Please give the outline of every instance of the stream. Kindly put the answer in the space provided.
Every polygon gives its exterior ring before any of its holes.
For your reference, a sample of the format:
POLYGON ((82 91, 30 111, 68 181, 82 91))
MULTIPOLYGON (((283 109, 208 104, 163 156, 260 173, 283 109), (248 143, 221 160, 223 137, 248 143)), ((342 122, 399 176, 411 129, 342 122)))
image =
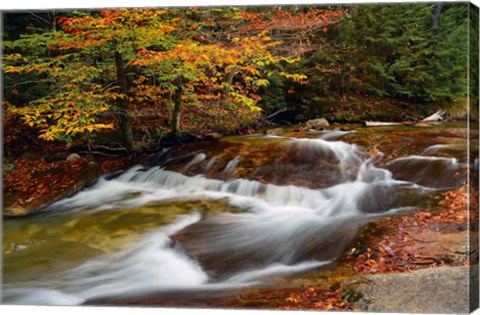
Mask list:
MULTIPOLYGON (((408 214, 431 206, 440 193, 462 186, 466 179, 467 162, 466 123, 454 122, 430 127, 363 128, 352 124, 349 131, 295 132, 295 126, 285 127, 287 132, 279 137, 261 134, 226 137, 217 142, 205 141, 164 150, 150 157, 145 163, 121 172, 100 177, 94 185, 69 198, 61 200, 39 214, 5 220, 3 224, 3 304, 72 305, 183 293, 193 296, 213 297, 271 285, 284 278, 283 286, 302 274, 334 269, 341 255, 365 224, 383 217, 408 214)), ((478 169, 478 160, 471 160, 474 169, 478 169)))

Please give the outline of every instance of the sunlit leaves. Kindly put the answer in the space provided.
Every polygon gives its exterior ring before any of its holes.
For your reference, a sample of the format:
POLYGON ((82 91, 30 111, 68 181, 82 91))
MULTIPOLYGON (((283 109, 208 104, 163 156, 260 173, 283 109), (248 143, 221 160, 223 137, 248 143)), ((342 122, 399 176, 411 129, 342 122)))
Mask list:
POLYGON ((38 63, 32 63, 26 62, 15 67, 7 66, 4 71, 9 74, 20 73, 34 73, 50 78, 57 88, 53 92, 31 101, 27 106, 17 106, 9 105, 9 111, 22 116, 25 124, 38 130, 40 138, 46 140, 70 140, 79 135, 84 136, 113 127, 112 125, 97 122, 97 115, 109 109, 112 99, 119 97, 117 93, 95 82, 102 74, 100 69, 82 64, 75 60, 76 55, 63 55, 57 58, 37 58, 38 63))
MULTIPOLYGON (((226 120, 231 111, 243 112, 242 117, 254 117, 260 109, 258 91, 268 86, 273 78, 301 83, 306 80, 305 74, 291 73, 278 65, 294 64, 300 60, 296 57, 279 53, 282 42, 272 37, 272 28, 261 29, 254 26, 255 19, 244 19, 246 11, 236 8, 218 8, 204 9, 191 8, 182 10, 135 9, 105 10, 98 12, 84 12, 76 11, 57 18, 58 29, 24 37, 14 42, 4 43, 8 49, 4 57, 4 72, 13 81, 30 80, 32 85, 41 84, 38 94, 31 97, 23 103, 19 102, 10 106, 14 112, 22 116, 26 124, 38 130, 42 138, 48 140, 70 140, 76 137, 82 137, 114 127, 104 121, 102 113, 108 111, 113 115, 121 110, 134 114, 142 108, 171 108, 175 92, 182 91, 181 101, 186 105, 185 111, 199 112, 226 120), (128 88, 120 88, 116 59, 119 55, 123 62, 128 88)), ((21 94, 21 89, 14 85, 9 89, 11 95, 21 94)), ((270 17, 271 11, 265 10, 265 18, 270 17)), ((248 121, 233 116, 230 120, 248 121)))
POLYGON ((173 91, 177 88, 172 82, 180 79, 187 88, 187 95, 193 95, 192 103, 200 98, 204 100, 213 99, 215 95, 228 93, 232 97, 228 99, 235 106, 243 106, 255 112, 261 110, 256 105, 258 98, 252 98, 250 94, 255 92, 255 86, 263 86, 268 84, 267 79, 262 79, 262 67, 278 62, 283 59, 273 55, 269 48, 279 45, 263 32, 256 35, 242 38, 234 38, 230 41, 225 42, 203 43, 187 38, 178 38, 178 44, 168 51, 155 51, 146 49, 140 50, 137 54, 137 59, 131 61, 132 65, 144 67, 149 73, 158 79, 158 84, 168 90, 173 91), (234 84, 227 82, 229 76, 240 76, 245 85, 234 84), (211 95, 200 95, 208 91, 211 95))

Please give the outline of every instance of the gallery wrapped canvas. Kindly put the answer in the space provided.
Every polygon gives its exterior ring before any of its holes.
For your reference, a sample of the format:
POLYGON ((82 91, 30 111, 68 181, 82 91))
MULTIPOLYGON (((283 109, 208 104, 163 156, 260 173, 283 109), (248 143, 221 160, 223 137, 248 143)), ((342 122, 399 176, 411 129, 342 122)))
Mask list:
POLYGON ((363 3, 202 6, 28 10, 2 11, 2 116, 3 184, 2 303, 9 305, 48 305, 295 310, 416 313, 470 313, 478 307, 479 152, 478 7, 468 2, 403 3, 363 3))

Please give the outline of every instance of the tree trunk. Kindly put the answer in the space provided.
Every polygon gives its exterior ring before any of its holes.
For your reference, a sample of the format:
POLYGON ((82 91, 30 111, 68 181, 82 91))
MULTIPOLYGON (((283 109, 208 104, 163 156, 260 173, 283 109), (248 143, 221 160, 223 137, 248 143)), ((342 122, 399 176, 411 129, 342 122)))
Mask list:
POLYGON ((229 103, 229 98, 230 88, 233 83, 234 76, 235 72, 236 71, 232 68, 229 73, 226 80, 226 85, 222 92, 222 97, 221 104, 225 107, 227 107, 229 103))
POLYGON ((438 26, 441 13, 442 5, 442 3, 436 3, 434 6, 433 16, 432 25, 431 27, 432 33, 435 33, 436 29, 438 26))
POLYGON ((179 82, 177 85, 177 89, 175 90, 174 97, 174 106, 172 118, 171 123, 171 136, 175 139, 178 137, 179 127, 180 129, 181 110, 182 103, 181 99, 183 92, 183 88, 181 83, 179 82))
POLYGON ((119 124, 120 130, 126 149, 130 152, 135 152, 136 148, 134 142, 133 133, 129 113, 128 86, 127 80, 125 74, 125 62, 119 52, 115 52, 115 64, 116 68, 117 82, 119 86, 119 92, 125 96, 117 99, 117 104, 119 109, 119 113, 116 117, 119 124))

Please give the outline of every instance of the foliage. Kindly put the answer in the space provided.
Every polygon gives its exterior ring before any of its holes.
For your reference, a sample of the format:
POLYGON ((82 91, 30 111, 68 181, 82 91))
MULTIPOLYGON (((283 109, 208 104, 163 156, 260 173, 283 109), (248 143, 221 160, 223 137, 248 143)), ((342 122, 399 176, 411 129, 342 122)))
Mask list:
MULTIPOLYGON (((468 5, 443 3, 438 21, 434 23, 435 4, 366 5, 341 7, 291 6, 286 7, 147 9, 59 12, 49 12, 38 15, 26 13, 23 22, 6 30, 3 59, 5 107, 6 112, 22 116, 25 124, 35 129, 43 139, 69 141, 79 138, 92 141, 94 135, 118 128, 130 148, 134 135, 147 130, 132 129, 132 124, 148 126, 140 122, 144 111, 152 112, 161 119, 156 134, 165 134, 165 130, 181 128, 196 133, 212 131, 209 121, 220 120, 219 128, 233 130, 247 125, 261 115, 267 115, 282 109, 293 109, 304 113, 303 117, 326 115, 337 117, 347 106, 364 99, 371 99, 373 103, 395 100, 400 113, 413 107, 408 104, 421 105, 427 111, 434 107, 465 109, 467 97, 467 83, 468 27, 476 27, 468 19, 468 5), (13 33, 16 29, 25 33, 19 36, 13 33)), ((381 116, 389 115, 373 105, 371 109, 381 116)), ((7 19, 19 22, 21 15, 14 14, 7 19)), ((471 79, 479 81, 472 64, 471 79)), ((360 113, 350 110, 352 120, 360 113)), ((476 104, 474 85, 471 100, 476 104)))
POLYGON ((332 25, 331 34, 324 49, 311 56, 307 64, 310 69, 307 73, 316 80, 315 84, 323 87, 316 92, 312 90, 308 96, 313 99, 312 94, 322 98, 334 92, 340 99, 356 95, 374 95, 379 98, 390 98, 420 104, 432 104, 445 106, 463 106, 466 95, 466 78, 468 6, 464 4, 443 5, 439 26, 432 30, 433 4, 396 5, 372 5, 350 6, 340 22, 332 25))
POLYGON ((268 69, 270 65, 280 63, 293 64, 297 59, 275 54, 274 48, 280 45, 279 41, 272 40, 266 32, 249 31, 248 36, 235 37, 230 33, 208 39, 201 37, 203 30, 212 33, 219 27, 232 28, 231 22, 240 19, 239 11, 227 9, 195 10, 164 10, 136 9, 132 10, 107 10, 99 12, 75 12, 58 18, 58 29, 26 35, 20 39, 5 43, 4 71, 11 83, 6 109, 22 116, 27 125, 38 128, 41 138, 48 140, 61 140, 70 141, 79 135, 89 139, 92 133, 116 127, 111 123, 106 123, 101 120, 102 115, 110 113, 119 121, 120 127, 131 128, 125 118, 135 110, 149 105, 171 107, 176 91, 183 93, 177 98, 191 107, 209 108, 211 103, 220 103, 210 115, 214 116, 224 108, 229 112, 245 108, 254 115, 261 110, 257 105, 260 98, 256 92, 269 84, 268 77, 274 76, 295 82, 300 82, 305 79, 304 75, 268 69), (18 88, 31 82, 40 87, 37 94, 27 98, 18 98, 18 88))
POLYGON ((341 291, 340 290, 329 292, 323 292, 317 291, 314 287, 310 287, 300 294, 296 293, 290 293, 289 297, 285 299, 286 305, 281 309, 294 310, 305 309, 328 310, 335 310, 350 311, 355 310, 353 306, 347 302, 342 301, 341 291))

